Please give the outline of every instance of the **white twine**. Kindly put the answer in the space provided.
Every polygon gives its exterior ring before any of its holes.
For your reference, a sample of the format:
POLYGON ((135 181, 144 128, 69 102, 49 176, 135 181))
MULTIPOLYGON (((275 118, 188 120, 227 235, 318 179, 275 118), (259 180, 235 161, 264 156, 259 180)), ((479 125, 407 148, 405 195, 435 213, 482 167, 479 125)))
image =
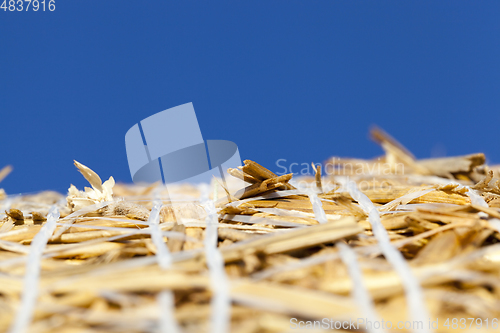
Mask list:
POLYGON ((56 206, 52 206, 49 211, 46 222, 32 240, 27 262, 23 285, 23 290, 20 307, 19 307, 14 321, 9 330, 10 333, 21 333, 26 332, 32 320, 33 313, 38 295, 38 288, 41 266, 41 261, 42 255, 50 238, 55 231, 60 214, 56 206))
POLYGON ((472 189, 468 186, 464 186, 469 190, 466 193, 466 194, 470 199, 472 204, 479 206, 488 208, 489 207, 484 198, 479 195, 477 191, 472 189))
POLYGON ((211 314, 211 332, 218 333, 225 333, 229 331, 231 302, 229 288, 229 283, 225 271, 225 263, 221 254, 217 247, 218 235, 218 215, 213 201, 208 199, 208 186, 201 187, 202 193, 202 200, 205 199, 203 205, 207 213, 206 221, 205 236, 204 242, 206 259, 209 270, 211 286, 213 295, 211 302, 212 311, 211 314))
MULTIPOLYGON (((364 316, 366 316, 367 322, 369 321, 373 323, 379 322, 376 312, 373 300, 366 287, 363 281, 362 271, 359 266, 355 252, 347 245, 341 242, 337 242, 336 245, 339 251, 339 256, 343 263, 347 266, 350 278, 351 278, 353 287, 351 293, 356 302, 361 309, 364 316)), ((385 332, 381 329, 376 329, 371 325, 367 325, 366 330, 369 332, 385 332)))
POLYGON ((151 237, 152 242, 156 249, 156 256, 158 264, 161 269, 165 270, 169 268, 172 264, 172 260, 170 252, 163 239, 163 234, 160 228, 159 223, 160 218, 159 215, 162 205, 161 201, 155 199, 154 202, 153 207, 149 216, 148 220, 151 237))
MULTIPOLYGON (((371 322, 377 322, 378 320, 373 301, 363 282, 362 272, 358 264, 355 252, 347 245, 341 242, 337 242, 336 246, 338 249, 340 258, 347 267, 353 283, 352 294, 356 302, 362 310, 364 316, 371 322)), ((310 189, 306 191, 306 192, 313 206, 313 209, 315 216, 319 223, 327 223, 326 214, 322 206, 322 203, 314 190, 310 189)), ((368 332, 383 332, 383 330, 375 329, 371 326, 366 328, 368 332)))
MULTIPOLYGON (((445 185, 458 185, 457 189, 463 189, 463 188, 467 189, 466 195, 468 196, 470 200, 472 205, 489 208, 487 207, 489 207, 485 200, 480 195, 476 190, 470 188, 469 186, 455 183, 456 182, 449 182, 445 185)), ((481 217, 488 217, 487 213, 481 212, 480 212, 477 214, 481 217)))
MULTIPOLYGON (((336 246, 338 249, 340 258, 347 267, 353 283, 352 294, 356 302, 362 310, 364 316, 371 322, 377 322, 378 320, 373 301, 363 282, 362 272, 358 264, 355 252, 347 245, 341 242, 337 242, 336 246)), ((306 191, 307 194, 313 206, 313 209, 315 216, 319 223, 327 223, 326 214, 322 206, 322 203, 314 190, 311 189, 306 191)), ((366 328, 368 332, 383 332, 383 330, 375 329, 371 326, 366 328)))
POLYGON ((468 196, 471 201, 471 204, 483 207, 489 207, 485 200, 480 195, 477 191, 473 189, 469 186, 461 184, 454 182, 448 182, 442 185, 456 185, 458 190, 459 189, 463 189, 463 188, 467 189, 466 195, 468 196))
MULTIPOLYGON (((466 193, 470 199, 471 200, 471 204, 483 207, 489 208, 489 206, 484 199, 477 191, 470 188, 471 187, 465 186, 468 190, 466 193)), ((500 220, 496 218, 492 218, 494 219, 489 219, 488 223, 498 232, 500 233, 500 220)), ((482 217, 489 218, 488 214, 487 214, 483 212, 478 212, 479 216, 482 217)))
POLYGON ((170 291, 164 290, 159 293, 157 300, 160 310, 159 331, 162 333, 179 333, 180 331, 179 327, 175 318, 173 309, 175 309, 175 305, 173 293, 170 291))
POLYGON ((310 189, 306 191, 306 192, 312 205, 314 214, 317 221, 321 224, 326 223, 328 222, 325 211, 323 209, 321 200, 318 197, 315 191, 311 189, 310 189))
MULTIPOLYGON (((159 196, 159 192, 157 188, 154 197, 153 206, 148 219, 149 228, 152 242, 156 249, 156 258, 158 264, 162 270, 166 270, 170 268, 172 264, 172 256, 166 244, 163 239, 164 235, 159 225, 160 221, 160 213, 162 206, 162 202, 159 196)), ((160 310, 159 323, 159 328, 161 333, 180 332, 175 316, 175 305, 173 300, 174 298, 172 291, 168 290, 163 290, 158 296, 158 302, 160 310)))
MULTIPOLYGON (((423 291, 418 281, 413 274, 410 267, 402 255, 391 243, 387 232, 380 220, 380 215, 378 210, 367 196, 360 191, 355 183, 351 181, 344 181, 342 185, 347 189, 353 199, 357 201, 363 210, 368 214, 368 218, 371 225, 373 233, 380 247, 382 253, 388 262, 392 265, 399 276, 405 292, 409 316, 418 321, 425 323, 430 317, 424 301, 423 291)), ((424 325, 422 332, 429 332, 429 329, 424 325)))

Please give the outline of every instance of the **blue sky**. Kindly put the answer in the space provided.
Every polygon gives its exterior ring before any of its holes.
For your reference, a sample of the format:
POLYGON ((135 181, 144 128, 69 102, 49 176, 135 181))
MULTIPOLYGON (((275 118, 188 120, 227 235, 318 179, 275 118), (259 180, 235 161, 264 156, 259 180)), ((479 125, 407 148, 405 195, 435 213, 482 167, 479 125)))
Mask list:
POLYGON ((11 163, 15 171, 0 184, 9 194, 52 189, 65 192, 71 183, 81 187, 87 184, 73 165, 73 158, 89 166, 106 179, 112 175, 118 181, 131 182, 124 142, 125 133, 132 125, 154 113, 188 102, 193 102, 204 138, 230 140, 237 143, 243 159, 252 159, 278 172, 277 159, 287 159, 288 163, 321 162, 333 155, 370 158, 381 153, 380 147, 368 140, 368 128, 376 123, 397 138, 419 157, 485 152, 490 162, 500 163, 497 134, 500 117, 500 1, 236 1, 57 1, 55 12, 0 12, 0 167, 11 163))

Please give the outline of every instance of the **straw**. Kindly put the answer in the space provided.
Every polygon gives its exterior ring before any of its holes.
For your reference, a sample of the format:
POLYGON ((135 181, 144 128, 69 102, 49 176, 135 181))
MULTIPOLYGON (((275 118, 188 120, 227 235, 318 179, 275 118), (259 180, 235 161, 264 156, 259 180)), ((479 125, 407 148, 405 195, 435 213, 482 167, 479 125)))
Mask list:
POLYGON ((240 201, 232 192, 218 200, 216 181, 209 185, 176 184, 171 186, 115 184, 111 176, 103 185, 100 176, 88 167, 76 164, 93 188, 82 191, 72 187, 67 196, 47 192, 2 196, 2 207, 9 201, 0 229, 0 292, 5 311, 0 313, 0 330, 44 332, 61 331, 138 332, 155 331, 195 333, 203 331, 222 332, 276 332, 293 329, 293 318, 321 326, 324 318, 339 323, 354 318, 366 319, 359 329, 366 331, 391 330, 387 325, 379 325, 380 321, 396 323, 407 319, 430 331, 429 320, 451 318, 488 318, 498 318, 500 314, 496 284, 500 273, 500 168, 488 166, 483 154, 419 160, 400 144, 379 130, 374 135, 386 154, 372 160, 333 158, 335 173, 314 163, 315 176, 277 175, 255 162, 246 160, 244 166, 230 171, 224 182, 247 180, 252 184, 238 190, 246 196, 240 201), (55 202, 62 218, 54 218, 52 210, 55 202), (40 250, 43 233, 46 240, 40 250))

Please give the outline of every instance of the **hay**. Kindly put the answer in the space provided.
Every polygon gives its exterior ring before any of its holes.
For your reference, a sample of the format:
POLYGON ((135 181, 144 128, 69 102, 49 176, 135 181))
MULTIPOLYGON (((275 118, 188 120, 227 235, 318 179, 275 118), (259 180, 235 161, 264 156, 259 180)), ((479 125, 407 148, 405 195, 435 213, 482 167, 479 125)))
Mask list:
MULTIPOLYGON (((167 189, 157 184, 146 186, 115 184, 112 177, 103 184, 96 172, 75 161, 76 166, 93 187, 81 192, 72 185, 67 196, 51 192, 15 197, 0 194, 0 203, 5 211, 0 228, 0 331, 39 332, 277 332, 294 331, 299 322, 312 325, 317 331, 328 330, 330 324, 352 320, 361 331, 389 331, 387 322, 423 321, 422 327, 406 328, 398 331, 453 331, 453 318, 457 318, 457 329, 463 328, 464 317, 467 329, 497 330, 496 320, 500 315, 499 287, 500 261, 500 168, 487 166, 483 154, 444 158, 418 160, 402 145, 378 128, 371 135, 384 149, 386 155, 374 160, 331 158, 322 168, 314 166, 315 177, 292 178, 291 174, 278 176, 255 162, 246 160, 243 167, 229 170, 230 174, 249 183, 240 196, 230 195, 216 180, 209 186, 178 185, 167 189), (380 330, 366 322, 384 319, 386 327, 380 330)), ((10 172, 10 167, 0 173, 0 180, 10 172)))

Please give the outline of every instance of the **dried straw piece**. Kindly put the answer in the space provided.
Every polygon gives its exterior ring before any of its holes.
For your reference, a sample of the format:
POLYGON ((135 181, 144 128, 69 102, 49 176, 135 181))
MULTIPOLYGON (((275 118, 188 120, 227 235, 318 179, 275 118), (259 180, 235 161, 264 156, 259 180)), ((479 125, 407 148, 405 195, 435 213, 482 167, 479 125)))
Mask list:
POLYGON ((425 159, 418 161, 419 165, 427 169, 432 174, 440 177, 455 178, 455 175, 462 175, 470 178, 476 167, 483 165, 486 160, 483 153, 454 157, 425 159))
POLYGON ((102 181, 98 174, 86 166, 80 163, 75 160, 74 164, 78 169, 79 171, 84 177, 91 185, 93 188, 101 192, 103 192, 102 183, 102 181))
POLYGON ((24 220, 24 216, 22 212, 20 210, 13 208, 8 211, 6 211, 7 216, 15 220, 24 220))
POLYGON ((31 212, 33 221, 36 222, 36 221, 40 222, 42 221, 46 221, 46 217, 42 214, 38 212, 31 212))
POLYGON ((426 168, 416 163, 416 159, 406 148, 385 132, 381 128, 374 127, 370 132, 372 138, 375 142, 379 143, 388 155, 387 159, 389 163, 394 163, 393 159, 396 159, 408 165, 418 173, 424 175, 431 174, 426 168))
MULTIPOLYGON (((260 181, 265 181, 265 180, 278 177, 278 176, 269 170, 265 168, 259 164, 253 161, 249 160, 245 160, 244 163, 245 164, 242 168, 242 171, 247 174, 260 181)), ((284 186, 283 184, 283 189, 288 190, 292 190, 296 188, 289 184, 285 184, 284 186)))
POLYGON ((321 165, 317 165, 317 167, 313 162, 312 164, 313 168, 315 172, 315 178, 316 186, 319 192, 319 193, 323 193, 323 190, 321 178, 321 169, 322 171, 321 165))
POLYGON ((235 195, 241 199, 249 198, 267 193, 270 191, 283 187, 292 178, 293 174, 286 174, 288 175, 276 176, 277 177, 267 179, 259 183, 254 184, 245 188, 242 194, 239 192, 235 195))
POLYGON ((12 166, 8 165, 4 167, 0 170, 0 183, 4 179, 11 173, 13 169, 12 166))
POLYGON ((353 303, 348 299, 344 297, 317 292, 303 288, 288 286, 276 283, 256 282, 241 280, 231 289, 233 299, 237 302, 253 307, 269 311, 276 311, 296 316, 319 319, 326 318, 341 318, 348 314, 357 314, 353 303))
POLYGON ((286 232, 252 239, 244 243, 234 245, 223 249, 222 254, 226 262, 241 260, 243 256, 253 253, 276 254, 297 250, 329 242, 333 242, 362 232, 362 228, 356 225, 355 220, 349 217, 334 222, 303 228, 291 230, 286 232))
POLYGON ((226 171, 232 176, 245 181, 246 182, 253 184, 261 182, 261 181, 255 178, 248 174, 243 172, 242 170, 233 168, 230 168, 226 171))

